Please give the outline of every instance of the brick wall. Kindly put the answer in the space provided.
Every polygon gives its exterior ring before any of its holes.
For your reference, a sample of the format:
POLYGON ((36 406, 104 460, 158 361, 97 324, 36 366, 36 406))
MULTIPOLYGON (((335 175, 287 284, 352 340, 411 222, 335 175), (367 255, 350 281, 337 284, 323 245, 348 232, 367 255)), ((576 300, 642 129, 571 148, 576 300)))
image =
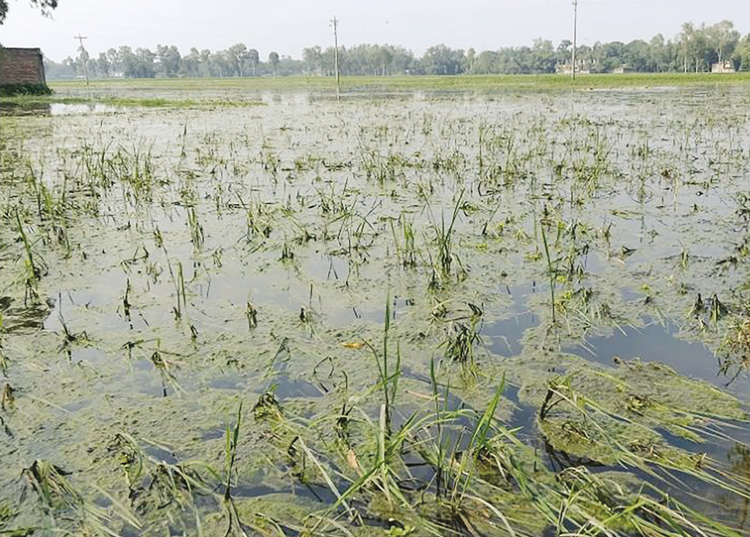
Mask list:
POLYGON ((4 85, 27 84, 46 84, 44 69, 43 58, 40 49, 0 48, 0 86, 4 85))

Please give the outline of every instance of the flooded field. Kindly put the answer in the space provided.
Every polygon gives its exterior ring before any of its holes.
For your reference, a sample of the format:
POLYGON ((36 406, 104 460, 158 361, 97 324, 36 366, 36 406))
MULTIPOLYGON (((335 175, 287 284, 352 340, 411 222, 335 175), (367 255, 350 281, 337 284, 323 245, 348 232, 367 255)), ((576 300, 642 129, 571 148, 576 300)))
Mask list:
POLYGON ((340 102, 321 92, 267 92, 193 105, 169 106, 170 93, 146 95, 164 106, 51 104, 18 115, 6 110, 0 128, 0 535, 391 535, 632 535, 735 536, 750 532, 750 425, 747 420, 750 354, 750 96, 744 87, 528 92, 414 92, 344 95, 340 102))

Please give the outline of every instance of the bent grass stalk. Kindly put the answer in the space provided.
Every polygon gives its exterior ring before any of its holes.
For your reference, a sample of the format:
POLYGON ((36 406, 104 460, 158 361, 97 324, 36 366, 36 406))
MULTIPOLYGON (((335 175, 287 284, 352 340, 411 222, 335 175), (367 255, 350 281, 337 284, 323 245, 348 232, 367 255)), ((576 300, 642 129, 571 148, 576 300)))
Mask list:
POLYGON ((242 400, 238 406, 237 419, 234 429, 227 425, 225 433, 225 471, 226 475, 225 490, 223 497, 223 505, 228 517, 228 526, 225 536, 234 535, 242 537, 248 537, 242 526, 237 508, 232 497, 232 476, 236 459, 239 442, 239 436, 241 427, 242 409, 242 400))
POLYGON ((556 325, 556 301, 555 296, 556 274, 556 270, 553 266, 548 244, 544 223, 542 221, 540 224, 543 243, 548 270, 548 273, 550 285, 551 299, 552 304, 551 307, 552 321, 553 325, 556 325))
POLYGON ((31 244, 22 224, 18 210, 16 210, 16 217, 17 229, 22 239, 24 250, 26 254, 25 263, 27 275, 26 284, 32 287, 35 286, 41 275, 41 270, 35 261, 35 259, 31 244))

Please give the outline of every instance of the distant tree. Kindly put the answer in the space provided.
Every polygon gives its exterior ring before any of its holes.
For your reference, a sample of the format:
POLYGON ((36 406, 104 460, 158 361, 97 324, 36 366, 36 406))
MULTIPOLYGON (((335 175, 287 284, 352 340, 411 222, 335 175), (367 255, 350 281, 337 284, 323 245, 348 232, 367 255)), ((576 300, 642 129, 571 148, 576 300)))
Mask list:
POLYGON ((280 62, 279 54, 276 52, 271 52, 269 55, 268 59, 269 63, 272 67, 273 73, 274 76, 278 76, 277 75, 278 66, 280 62))
POLYGON ((122 46, 118 51, 119 60, 122 70, 123 76, 131 78, 154 78, 156 73, 154 62, 157 56, 148 49, 140 48, 134 52, 129 46, 122 46))
POLYGON ((235 76, 244 77, 244 66, 249 57, 248 51, 246 45, 239 43, 230 47, 227 51, 227 56, 233 69, 235 76))
POLYGON ((180 65, 180 73, 187 77, 197 77, 201 76, 199 68, 200 68, 200 52, 194 47, 192 47, 187 55, 183 56, 180 65))
POLYGON ((169 78, 177 76, 181 67, 181 61, 182 59, 178 49, 174 46, 167 46, 157 45, 157 51, 156 56, 159 62, 159 70, 162 76, 169 78))
POLYGON ((95 62, 96 66, 96 70, 99 76, 106 78, 110 77, 111 64, 106 54, 102 51, 95 62))
POLYGON ((378 46, 376 50, 375 58, 377 62, 378 67, 381 72, 383 76, 386 76, 389 72, 394 56, 393 52, 389 46, 378 46))
MULTIPOLYGON (((41 11, 43 15, 48 16, 50 13, 50 11, 56 8, 58 4, 58 0, 30 0, 31 4, 37 6, 41 11)), ((7 0, 0 0, 0 25, 2 25, 7 17, 7 13, 9 8, 7 0)))
POLYGON ((671 51, 670 52, 671 43, 669 47, 661 34, 658 34, 653 37, 649 43, 650 64, 651 64, 654 72, 663 72, 669 70, 671 51))
POLYGON ((199 68, 200 76, 206 77, 211 76, 211 57, 212 55, 210 49, 202 49, 199 54, 199 68))
POLYGON ((113 74, 117 72, 122 75, 122 67, 120 62, 120 58, 117 49, 111 48, 106 51, 106 57, 110 65, 110 73, 113 74))
POLYGON ((154 78, 156 75, 155 61, 158 56, 147 48, 138 48, 135 53, 137 58, 137 67, 138 65, 137 76, 140 78, 154 78))
POLYGON ((118 50, 118 60, 123 76, 133 78, 138 76, 138 58, 129 46, 121 46, 118 50))
POLYGON ((218 77, 223 77, 231 75, 233 72, 232 64, 228 54, 226 51, 218 51, 214 53, 210 53, 209 62, 209 71, 211 76, 218 77))
POLYGON ((303 49, 303 60, 307 73, 321 73, 323 65, 323 54, 320 46, 316 46, 303 49))
POLYGON ((551 41, 539 38, 534 40, 533 46, 531 50, 531 54, 529 66, 529 72, 534 73, 554 73, 557 62, 555 49, 551 41))
POLYGON ((441 75, 451 75, 460 74, 463 70, 463 66, 465 58, 463 50, 454 50, 442 44, 428 48, 422 58, 421 62, 423 69, 426 74, 441 75))
MULTIPOLYGON (((335 58, 334 47, 331 46, 321 53, 321 72, 326 76, 332 76, 335 72, 335 58)), ((350 65, 351 63, 347 49, 341 45, 338 50, 339 66, 342 73, 349 73, 351 68, 350 65)))
POLYGON ((739 71, 747 72, 750 71, 750 34, 740 40, 734 50, 732 58, 735 68, 739 71))
MULTIPOLYGON (((245 76, 252 71, 252 75, 271 73, 275 76, 301 74, 331 75, 334 71, 334 52, 331 46, 324 50, 319 46, 304 48, 301 61, 271 51, 266 63, 260 61, 258 51, 239 43, 227 49, 214 52, 192 48, 183 58, 175 46, 158 46, 155 54, 147 49, 132 50, 127 46, 109 50, 95 59, 81 58, 69 59, 60 64, 48 63, 59 76, 83 74, 83 65, 87 65, 90 74, 97 76, 120 75, 130 77, 174 76, 203 77, 245 76)), ((540 38, 534 40, 532 46, 508 47, 494 51, 454 50, 442 44, 429 48, 420 59, 407 49, 386 44, 365 44, 339 48, 339 65, 342 73, 355 76, 383 76, 393 74, 423 74, 448 75, 468 72, 474 74, 513 74, 554 72, 557 67, 570 62, 572 42, 565 40, 555 47, 551 42, 540 38)), ((670 40, 659 34, 647 41, 637 40, 625 44, 618 41, 578 46, 577 57, 594 73, 606 73, 623 66, 641 72, 707 71, 717 61, 732 61, 736 70, 750 71, 750 36, 741 38, 731 21, 723 21, 712 26, 684 23, 678 36, 670 40)), ((51 5, 51 0, 36 0, 37 5, 51 5)))
POLYGON ((415 60, 413 52, 402 47, 394 46, 396 47, 391 47, 393 55, 393 58, 391 62, 393 73, 405 73, 409 72, 414 68, 415 60))
POLYGON ((716 52, 716 59, 719 63, 730 58, 740 38, 739 32, 734 29, 734 25, 731 21, 725 20, 709 27, 705 30, 707 40, 712 49, 716 52))
POLYGON ((46 76, 48 80, 73 79, 76 75, 75 70, 70 68, 65 62, 57 63, 45 57, 44 62, 46 76))
POLYGON ((257 76, 257 69, 260 59, 259 52, 255 49, 249 49, 247 54, 247 58, 251 65, 253 72, 253 76, 257 76))
POLYGON ((476 60, 476 53, 475 49, 472 47, 467 50, 466 56, 467 64, 467 69, 470 73, 472 71, 474 63, 476 60))
POLYGON ((649 72, 654 70, 651 67, 651 51, 649 45, 645 41, 639 40, 635 40, 625 45, 624 56, 624 64, 630 67, 632 70, 640 72, 649 72))
POLYGON ((685 71, 690 70, 697 72, 706 70, 710 49, 707 42, 705 24, 697 28, 691 21, 683 24, 681 32, 678 37, 682 50, 682 57, 685 71))
POLYGON ((498 57, 498 53, 493 51, 481 51, 476 57, 472 66, 472 73, 477 74, 489 74, 498 72, 497 67, 498 57))

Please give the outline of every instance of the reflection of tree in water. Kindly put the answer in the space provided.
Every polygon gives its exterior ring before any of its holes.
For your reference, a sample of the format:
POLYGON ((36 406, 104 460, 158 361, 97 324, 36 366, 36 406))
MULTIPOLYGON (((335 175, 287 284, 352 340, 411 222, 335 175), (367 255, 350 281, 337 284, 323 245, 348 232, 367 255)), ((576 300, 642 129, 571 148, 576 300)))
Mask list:
MULTIPOLYGON (((727 459, 731 468, 730 472, 734 478, 745 483, 750 490, 750 449, 747 445, 737 443, 727 452, 727 459)), ((737 509, 737 521, 738 527, 743 528, 747 525, 750 506, 750 500, 746 498, 733 494, 730 496, 726 496, 723 503, 729 509, 737 509), (740 502, 737 506, 738 501, 740 502)))

